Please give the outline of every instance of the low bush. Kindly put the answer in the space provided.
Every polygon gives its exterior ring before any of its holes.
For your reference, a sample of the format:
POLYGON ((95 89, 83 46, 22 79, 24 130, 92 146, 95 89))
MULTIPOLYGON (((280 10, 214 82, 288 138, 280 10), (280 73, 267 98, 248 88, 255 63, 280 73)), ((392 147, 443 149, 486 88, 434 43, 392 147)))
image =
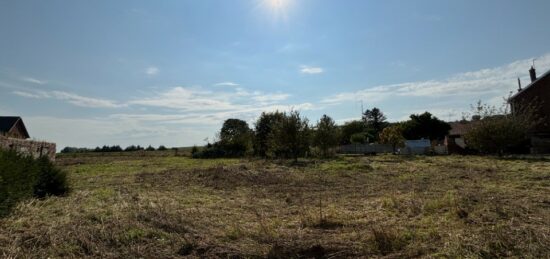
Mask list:
POLYGON ((37 179, 34 186, 33 190, 34 196, 40 198, 45 197, 49 195, 54 195, 58 196, 63 195, 68 192, 68 185, 66 172, 63 171, 55 167, 47 157, 42 157, 37 160, 39 170, 38 171, 37 179))
POLYGON ((194 151, 196 152, 192 152, 192 158, 204 159, 217 158, 227 157, 228 155, 226 151, 219 146, 220 145, 215 144, 205 148, 200 151, 196 150, 194 151))
POLYGON ((208 143, 210 144, 200 148, 196 146, 193 146, 190 152, 192 158, 199 159, 227 158, 241 158, 247 156, 252 155, 252 153, 247 151, 247 149, 243 148, 238 144, 233 144, 223 143, 219 141, 212 144, 208 143))
POLYGON ((6 215, 9 211, 17 202, 28 198, 35 197, 41 198, 51 195, 62 195, 68 192, 68 185, 66 173, 58 169, 45 157, 38 159, 34 159, 27 156, 23 156, 11 151, 0 151, 0 216, 6 215))

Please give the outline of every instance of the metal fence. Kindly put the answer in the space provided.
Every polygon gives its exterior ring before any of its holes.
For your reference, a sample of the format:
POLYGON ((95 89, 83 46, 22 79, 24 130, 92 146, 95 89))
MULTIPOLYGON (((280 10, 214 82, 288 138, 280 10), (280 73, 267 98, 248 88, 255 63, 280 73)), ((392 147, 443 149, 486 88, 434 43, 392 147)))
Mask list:
POLYGON ((338 150, 338 153, 347 154, 366 154, 387 153, 392 153, 393 149, 391 145, 379 144, 352 144, 348 145, 340 146, 338 150))

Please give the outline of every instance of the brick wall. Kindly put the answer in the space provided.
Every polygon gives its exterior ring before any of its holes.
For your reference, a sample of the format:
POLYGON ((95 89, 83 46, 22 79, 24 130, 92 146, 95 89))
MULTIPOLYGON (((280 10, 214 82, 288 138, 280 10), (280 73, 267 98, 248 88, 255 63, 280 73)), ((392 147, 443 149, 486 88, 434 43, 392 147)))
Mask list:
POLYGON ((0 149, 10 150, 14 150, 19 153, 29 155, 35 158, 43 156, 47 156, 51 161, 55 160, 56 150, 56 144, 46 142, 29 140, 19 139, 0 136, 0 149))
POLYGON ((537 109, 536 110, 536 116, 542 120, 540 124, 536 128, 534 133, 541 133, 550 134, 550 75, 547 75, 540 78, 536 81, 536 85, 532 85, 526 88, 519 94, 515 98, 511 100, 512 109, 518 109, 525 105, 535 105, 537 109))

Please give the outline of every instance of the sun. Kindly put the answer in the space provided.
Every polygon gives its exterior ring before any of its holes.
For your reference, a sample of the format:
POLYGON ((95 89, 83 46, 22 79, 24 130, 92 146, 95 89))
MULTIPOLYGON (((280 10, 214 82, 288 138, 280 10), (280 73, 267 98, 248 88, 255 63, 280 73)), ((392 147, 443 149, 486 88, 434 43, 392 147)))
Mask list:
POLYGON ((281 21, 286 21, 288 17, 287 16, 293 2, 292 0, 260 0, 260 5, 262 10, 263 9, 266 14, 268 14, 274 22, 281 21))
POLYGON ((265 3, 273 10, 284 10, 288 7, 290 0, 264 0, 268 3, 265 3))

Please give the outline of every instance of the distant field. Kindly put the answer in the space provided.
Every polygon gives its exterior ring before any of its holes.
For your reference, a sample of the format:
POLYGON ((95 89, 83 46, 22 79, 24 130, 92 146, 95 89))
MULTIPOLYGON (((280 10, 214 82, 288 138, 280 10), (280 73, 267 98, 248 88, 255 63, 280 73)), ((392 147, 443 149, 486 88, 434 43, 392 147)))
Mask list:
POLYGON ((388 155, 368 157, 343 157, 326 161, 306 160, 296 165, 286 162, 229 159, 201 160, 173 156, 168 150, 165 155, 61 155, 56 163, 69 173, 72 192, 69 196, 27 201, 21 204, 9 217, 0 219, 0 257, 44 258, 48 257, 161 258, 185 256, 206 257, 326 257, 330 258, 364 256, 369 257, 509 257, 550 258, 550 159, 504 159, 468 156, 420 157, 404 157, 388 155))
MULTIPOLYGON (((58 153, 56 157, 63 158, 88 157, 104 157, 109 156, 109 157, 132 156, 150 157, 153 156, 191 156, 191 151, 193 147, 180 147, 176 148, 170 148, 166 150, 144 151, 146 150, 136 151, 110 152, 95 152, 73 153, 58 153)), ((205 147, 197 147, 198 151, 205 147)))

